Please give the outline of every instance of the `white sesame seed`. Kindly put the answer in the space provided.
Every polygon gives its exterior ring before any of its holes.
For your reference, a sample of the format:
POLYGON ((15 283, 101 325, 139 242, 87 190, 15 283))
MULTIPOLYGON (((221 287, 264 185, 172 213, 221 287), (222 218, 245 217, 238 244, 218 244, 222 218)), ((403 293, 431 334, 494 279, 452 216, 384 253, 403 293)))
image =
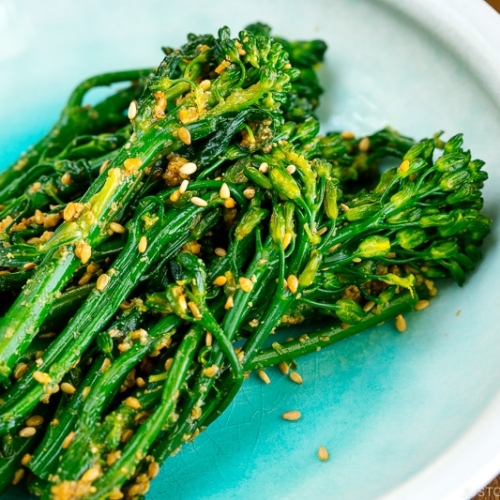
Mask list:
POLYGON ((230 190, 227 184, 225 183, 223 183, 220 189, 219 195, 221 199, 226 199, 230 198, 231 195, 230 190))
POLYGON ((259 167, 259 171, 262 173, 267 173, 269 168, 269 166, 267 162, 262 162, 259 167))
POLYGON ((287 170, 289 174, 293 175, 296 171, 296 166, 291 164, 287 166, 286 169, 287 170))
POLYGON ((21 469, 17 469, 15 473, 11 482, 12 485, 17 485, 23 478, 25 474, 25 469, 23 468, 19 468, 21 469))
POLYGON ((201 207, 205 207, 209 204, 204 199, 197 197, 193 197, 189 200, 195 205, 201 207))
POLYGON ((289 376, 290 380, 291 380, 295 383, 300 385, 303 384, 303 380, 300 374, 296 372, 291 372, 289 376))
POLYGON ((34 436, 36 433, 36 429, 33 427, 25 427, 18 432, 19 437, 28 438, 34 436))
POLYGON ((61 387, 62 392, 71 395, 76 393, 76 389, 72 384, 67 382, 63 382, 60 387, 61 387))
POLYGON ((102 273, 98 278, 96 282, 96 287, 98 291, 103 291, 107 286, 110 280, 110 276, 105 273, 102 273))
POLYGON ((33 415, 27 419, 26 424, 29 427, 36 427, 40 426, 44 422, 44 418, 40 415, 33 415))
POLYGON ((186 179, 184 179, 180 185, 178 191, 181 195, 185 193, 188 187, 189 183, 190 182, 186 179))
POLYGON ((141 253, 145 253, 147 249, 148 246, 148 242, 147 237, 143 235, 140 239, 138 246, 138 251, 141 253))
POLYGON ((283 375, 287 375, 289 372, 289 365, 285 362, 283 361, 278 364, 279 371, 280 370, 283 375))
POLYGON ((221 257, 225 257, 227 253, 226 250, 220 247, 218 247, 214 249, 214 253, 218 256, 221 257))
POLYGON ((282 418, 285 420, 291 421, 295 421, 301 418, 301 414, 299 411, 295 410, 291 410, 282 414, 282 418))
POLYGON ((121 234, 125 233, 126 230, 124 226, 116 222, 111 222, 109 226, 110 228, 114 233, 121 234))
POLYGON ((191 175, 197 171, 197 167, 195 163, 189 162, 180 167, 179 170, 179 175, 188 177, 187 176, 191 175))
POLYGON ((415 310, 419 311, 424 309, 430 306, 430 301, 428 300, 419 300, 415 306, 415 310))
POLYGON ((329 453, 328 452, 324 446, 320 446, 317 453, 318 458, 322 461, 327 461, 329 457, 329 453))
POLYGON ((247 187, 243 192, 243 196, 244 194, 245 198, 250 199, 254 198, 256 190, 252 187, 247 187))
POLYGON ((128 117, 131 121, 132 120, 136 117, 137 113, 137 103, 134 99, 130 104, 128 110, 128 117))
POLYGON ((402 333, 406 331, 406 322, 404 318, 401 314, 398 314, 396 317, 396 323, 395 321, 396 328, 398 331, 398 332, 402 333))
POLYGON ((253 288, 253 281, 245 277, 241 277, 239 278, 239 282, 241 289, 245 292, 250 292, 253 288))
POLYGON ((265 371, 261 369, 262 370, 258 370, 258 375, 261 380, 266 384, 270 384, 271 382, 271 381, 269 377, 265 371))
POLYGON ((358 147, 360 152, 366 152, 369 150, 370 146, 370 140, 368 137, 364 137, 359 143, 358 147))
POLYGON ((356 138, 355 137, 355 135, 353 132, 349 131, 345 130, 347 131, 344 131, 340 134, 342 138, 347 140, 356 138))

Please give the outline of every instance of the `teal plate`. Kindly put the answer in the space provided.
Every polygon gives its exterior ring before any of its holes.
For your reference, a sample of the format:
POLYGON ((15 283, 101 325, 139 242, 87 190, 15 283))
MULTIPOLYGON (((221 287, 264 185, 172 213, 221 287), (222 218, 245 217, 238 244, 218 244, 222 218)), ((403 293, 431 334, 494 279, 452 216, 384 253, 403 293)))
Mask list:
MULTIPOLYGON (((383 325, 299 361, 299 370, 305 382, 300 387, 272 369, 269 387, 252 375, 228 411, 199 438, 166 463, 148 495, 149 500, 248 499, 467 499, 500 470, 500 326, 500 293, 495 291, 500 273, 498 238, 500 173, 500 58, 494 48, 500 46, 500 18, 480 0, 407 1, 317 0, 306 3, 295 0, 234 2, 185 0, 174 5, 161 0, 125 1, 0 0, 0 166, 6 165, 50 126, 73 86, 85 77, 100 71, 158 64, 161 57, 160 46, 181 44, 187 31, 214 31, 225 23, 235 31, 259 19, 272 25, 276 33, 291 38, 323 38, 329 45, 327 61, 320 73, 326 92, 320 111, 324 129, 349 129, 361 135, 388 124, 418 139, 443 129, 448 136, 461 131, 474 156, 486 160, 490 177, 485 190, 485 212, 494 219, 494 229, 485 246, 485 258, 463 289, 446 283, 428 310, 408 316, 408 332, 399 335, 391 324, 383 325), (304 415, 299 422, 284 422, 279 415, 294 408, 304 415), (320 463, 315 454, 321 444, 330 451, 330 460, 320 463)), ((12 489, 4 498, 20 500, 28 496, 12 489)))

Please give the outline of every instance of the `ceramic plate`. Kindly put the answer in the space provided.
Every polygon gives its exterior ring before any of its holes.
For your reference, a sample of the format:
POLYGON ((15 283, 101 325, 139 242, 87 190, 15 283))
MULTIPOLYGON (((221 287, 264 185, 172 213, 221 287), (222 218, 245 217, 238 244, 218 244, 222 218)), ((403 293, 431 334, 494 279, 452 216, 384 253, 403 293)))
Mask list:
MULTIPOLYGON (((157 64, 161 58, 160 46, 182 44, 186 32, 214 31, 226 23, 236 32, 248 23, 260 20, 271 24, 277 34, 292 38, 323 38, 329 45, 327 60, 320 74, 326 93, 320 109, 324 129, 350 129, 362 135, 389 124, 404 133, 420 138, 444 129, 446 137, 462 131, 474 157, 485 159, 490 177, 485 190, 485 212, 495 220, 492 235, 485 244, 485 258, 464 288, 444 284, 432 306, 423 313, 408 315, 408 332, 399 335, 391 325, 380 326, 298 362, 305 384, 298 386, 271 369, 272 385, 266 386, 252 376, 229 409, 209 430, 167 462, 147 497, 151 500, 246 499, 467 499, 500 470, 500 345, 498 277, 500 273, 500 250, 497 244, 500 178, 498 143, 500 135, 500 57, 493 48, 500 46, 500 18, 481 0, 440 1, 292 0, 234 2, 225 0, 168 2, 159 0, 125 1, 0 0, 0 164, 4 167, 51 125, 72 87, 83 78, 102 71, 157 64), (284 422, 279 415, 290 409, 300 410, 304 417, 296 423, 284 422), (330 451, 330 460, 322 464, 315 455, 320 444, 330 451)), ((8 492, 6 498, 22 499, 21 493, 8 492)))

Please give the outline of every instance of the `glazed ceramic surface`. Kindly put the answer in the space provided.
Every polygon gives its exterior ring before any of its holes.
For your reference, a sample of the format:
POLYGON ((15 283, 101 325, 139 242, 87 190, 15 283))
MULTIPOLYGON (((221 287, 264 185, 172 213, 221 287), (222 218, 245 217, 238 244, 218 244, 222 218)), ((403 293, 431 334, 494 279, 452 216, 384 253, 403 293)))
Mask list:
MULTIPOLYGON (((326 92, 319 112, 325 130, 349 129, 361 135, 387 125, 420 139, 442 129, 447 137, 461 131, 474 156, 486 160, 490 177, 485 189, 485 213, 494 219, 493 231, 484 248, 485 258, 464 288, 445 283, 429 309, 407 316, 408 331, 399 335, 391 324, 381 326, 298 361, 304 384, 300 387, 271 369, 272 384, 268 386, 252 375, 234 402, 219 420, 166 464, 148 494, 149 500, 250 499, 282 500, 297 499, 467 499, 500 470, 500 292, 499 202, 500 182, 500 56, 494 51, 500 44, 500 17, 481 0, 411 1, 328 0, 228 1, 223 0, 168 2, 159 0, 127 1, 0 0, 0 164, 3 168, 50 127, 73 86, 87 76, 104 71, 153 66, 161 60, 160 46, 181 44, 187 32, 213 32, 226 23, 236 32, 247 24, 259 20, 271 24, 276 34, 292 38, 323 38, 329 45, 326 62, 320 73, 326 92), (279 415, 290 409, 301 410, 303 417, 296 423, 284 422, 279 415), (321 444, 330 451, 330 459, 323 463, 315 455, 321 444)), ((22 500, 24 493, 9 491, 4 498, 22 500)))

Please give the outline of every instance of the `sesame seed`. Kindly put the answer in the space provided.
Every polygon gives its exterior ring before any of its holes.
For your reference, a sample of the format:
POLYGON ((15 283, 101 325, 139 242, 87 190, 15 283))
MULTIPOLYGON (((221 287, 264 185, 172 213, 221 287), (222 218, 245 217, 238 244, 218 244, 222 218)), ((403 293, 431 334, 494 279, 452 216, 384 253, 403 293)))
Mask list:
POLYGON ((297 277, 294 275, 289 275, 286 281, 287 285, 287 286, 291 293, 294 294, 297 292, 299 286, 299 282, 297 277))
POLYGON ((329 453, 324 446, 320 446, 317 453, 318 458, 322 461, 327 461, 329 457, 329 453))
POLYGON ((107 357, 106 357, 103 362, 100 368, 100 372, 103 373, 108 369, 111 364, 111 360, 107 357))
POLYGON ((262 162, 259 167, 259 171, 262 173, 267 173, 269 168, 269 166, 267 162, 262 162))
POLYGON ((359 143, 358 147, 360 152, 362 152, 366 153, 370 148, 370 140, 368 137, 364 137, 359 143))
POLYGON ((230 66, 230 62, 226 60, 224 60, 215 68, 215 72, 218 74, 222 74, 226 68, 230 66))
POLYGON ((286 169, 289 174, 293 175, 296 171, 297 170, 295 165, 290 164, 290 165, 287 166, 286 169))
POLYGON ((146 383, 144 379, 141 377, 137 377, 135 380, 137 387, 141 388, 145 387, 146 383))
POLYGON ((86 483, 90 483, 94 481, 99 478, 101 474, 100 469, 99 467, 91 467, 82 475, 81 480, 81 481, 86 483))
POLYGON ((184 194, 188 188, 189 182, 187 179, 184 179, 181 183, 181 184, 178 191, 180 195, 184 194))
POLYGON ((107 161, 104 161, 99 170, 99 174, 101 174, 106 170, 110 163, 110 160, 105 160, 107 161))
POLYGON ((126 230, 124 226, 116 222, 111 222, 109 226, 110 230, 114 232, 112 233, 122 234, 126 232, 126 230))
POLYGON ((229 296, 226 301, 225 306, 224 306, 227 311, 233 307, 234 307, 234 300, 232 296, 229 296))
POLYGON ((283 375, 287 375, 289 372, 289 365, 285 362, 283 361, 278 364, 279 371, 280 370, 283 375))
POLYGON ((45 384, 49 384, 52 380, 52 378, 46 373, 40 371, 36 371, 34 372, 33 373, 33 378, 38 382, 45 385, 45 384))
POLYGON ((17 485, 23 478, 25 474, 25 469, 23 468, 19 468, 21 469, 17 469, 13 477, 11 484, 13 485, 17 485))
POLYGON ((107 286, 109 284, 110 278, 106 273, 102 273, 98 278, 96 282, 96 289, 99 291, 103 291, 107 286))
POLYGON ((340 208, 344 211, 342 212, 347 212, 349 210, 349 206, 343 203, 341 203, 339 204, 340 208))
POLYGON ((138 107, 137 109, 137 102, 134 100, 130 102, 128 110, 128 117, 131 121, 132 120, 137 116, 138 107))
POLYGON ((188 177, 190 175, 194 174, 197 170, 197 166, 195 163, 189 162, 183 165, 179 168, 179 172, 180 176, 184 177, 188 177))
POLYGON ((227 253, 226 250, 220 247, 216 247, 218 248, 215 248, 214 252, 217 256, 221 257, 225 257, 227 253))
POLYGON ((250 292, 253 288, 253 282, 249 279, 245 277, 241 277, 239 278, 239 282, 241 289, 245 292, 250 292))
POLYGON ((26 424, 29 427, 37 427, 43 424, 44 420, 44 418, 40 415, 33 415, 27 419, 26 424))
POLYGON ((344 131, 340 134, 342 139, 350 140, 355 138, 355 134, 352 132, 347 130, 345 131, 344 131))
POLYGON ((63 449, 67 449, 70 445, 74 438, 76 433, 73 431, 72 431, 68 433, 68 434, 65 438, 62 443, 62 447, 63 449))
POLYGON ((339 244, 334 245, 328 249, 328 252, 331 253, 335 251, 339 248, 341 247, 341 243, 337 243, 339 244))
POLYGON ((290 421, 295 421, 301 418, 301 414, 299 411, 295 410, 291 410, 282 414, 282 418, 285 420, 290 421))
POLYGON ((212 365, 211 367, 205 368, 203 372, 206 377, 211 378, 212 378, 218 374, 219 369, 217 365, 212 365))
POLYGON ((204 199, 197 197, 192 197, 190 201, 195 205, 201 207, 205 207, 209 204, 204 199))
POLYGON ((229 199, 231 195, 230 190, 227 184, 225 183, 223 183, 220 189, 219 196, 223 199, 229 199))
POLYGON ((146 236, 143 235, 140 239, 138 246, 138 249, 139 253, 145 253, 147 249, 148 245, 148 241, 146 236))
POLYGON ((428 300, 420 300, 416 303, 415 308, 415 310, 419 311, 425 309, 430 306, 430 301, 428 300))
POLYGON ((60 386, 62 392, 69 395, 72 395, 76 393, 76 389, 72 384, 67 382, 63 382, 60 386))
POLYGON ((227 283, 227 279, 225 276, 221 275, 216 278, 215 279, 213 282, 214 285, 219 286, 223 286, 227 283))
POLYGON ((83 273, 81 278, 78 281, 78 285, 81 286, 85 285, 92 279, 92 275, 89 273, 83 273))
POLYGON ((185 125, 186 124, 196 121, 198 118, 198 111, 196 107, 190 107, 188 108, 181 108, 179 111, 178 116, 181 123, 185 125))
POLYGON ((158 463, 153 461, 153 462, 150 463, 148 467, 148 477, 151 479, 155 478, 158 474, 160 470, 159 464, 158 463))
POLYGON ((401 333, 402 333, 406 331, 406 322, 404 318, 401 314, 397 314, 395 323, 397 331, 401 333))
POLYGON ((82 394, 82 400, 84 401, 87 397, 90 392, 91 388, 90 386, 87 386, 83 389, 82 394))
POLYGON ((175 203, 180 199, 181 195, 180 190, 176 190, 170 195, 169 199, 174 203, 175 203))
POLYGON ((362 260, 361 258, 357 257, 356 257, 352 259, 352 262, 356 263, 360 263, 362 260))
POLYGON ((28 465, 31 460, 32 456, 31 454, 27 453, 22 457, 20 463, 25 466, 28 465))
POLYGON ((121 442, 124 443, 128 441, 132 438, 134 433, 132 429, 126 429, 122 434, 121 438, 121 442))
POLYGON ((71 175, 68 171, 61 176, 61 182, 63 185, 67 185, 71 184, 71 175))
POLYGON ((198 307, 196 303, 192 301, 189 301, 187 305, 188 305, 188 307, 195 319, 200 319, 202 316, 198 307))
POLYGON ((232 198, 228 198, 224 200, 224 204, 225 208, 226 208, 230 209, 235 207, 236 205, 236 201, 232 198))
POLYGON ((18 436, 24 438, 28 438, 34 436, 36 433, 36 428, 32 427, 25 427, 19 431, 18 436))
POLYGON ((208 347, 212 346, 213 340, 213 336, 211 332, 207 332, 205 336, 205 345, 208 347))
POLYGON ((243 191, 243 195, 248 199, 253 199, 255 196, 256 191, 255 190, 253 187, 248 187, 243 191))
POLYGON ((185 311, 189 308, 188 307, 186 298, 184 294, 180 294, 178 297, 178 304, 184 312, 185 311))
POLYGON ((114 489, 109 493, 108 498, 110 500, 121 500, 124 496, 124 495, 121 491, 117 489, 114 489))
POLYGON ((173 358, 171 357, 166 360, 164 365, 165 371, 169 371, 171 367, 173 362, 173 358))
POLYGON ((182 127, 177 130, 179 139, 185 144, 188 145, 192 144, 191 143, 191 135, 188 129, 184 127, 182 127))
POLYGON ((258 370, 258 375, 261 380, 266 384, 270 384, 271 382, 270 378, 267 373, 264 370, 260 369, 262 370, 258 370))
POLYGON ((291 372, 289 376, 290 380, 291 380, 295 383, 300 385, 303 384, 303 380, 300 374, 296 372, 291 372))
POLYGON ((23 265, 23 269, 29 271, 27 270, 32 270, 36 267, 36 263, 32 262, 31 263, 27 263, 23 265))
POLYGON ((368 301, 365 305, 364 303, 363 310, 365 312, 369 312, 375 306, 375 302, 371 301, 368 301))
POLYGON ((28 365, 25 363, 20 363, 15 369, 13 374, 15 379, 19 379, 20 378, 25 374, 28 369, 28 365))
POLYGON ((141 407, 140 401, 136 398, 131 396, 131 397, 126 398, 124 401, 125 404, 131 408, 137 410, 139 410, 141 407))

